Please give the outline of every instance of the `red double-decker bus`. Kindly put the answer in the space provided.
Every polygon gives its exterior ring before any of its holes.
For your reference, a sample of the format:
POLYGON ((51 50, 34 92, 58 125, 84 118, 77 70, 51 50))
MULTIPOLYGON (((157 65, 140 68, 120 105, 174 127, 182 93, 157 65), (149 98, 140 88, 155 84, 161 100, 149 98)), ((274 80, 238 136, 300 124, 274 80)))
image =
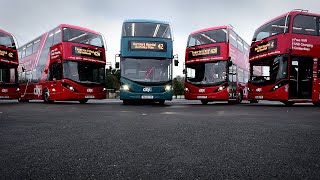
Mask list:
POLYGON ((238 36, 230 26, 221 26, 219 27, 215 27, 204 29, 194 32, 189 35, 185 57, 185 68, 184 73, 186 74, 185 83, 185 90, 184 94, 186 99, 191 100, 201 100, 202 104, 206 104, 213 101, 227 101, 230 103, 236 102, 241 103, 242 100, 247 98, 247 85, 249 74, 249 65, 248 61, 249 49, 249 45, 239 36, 238 36))
POLYGON ((18 70, 21 96, 20 101, 39 100, 44 100, 44 102, 62 101, 66 101, 70 100, 85 103, 90 99, 106 99, 105 76, 105 66, 106 62, 104 41, 100 33, 81 27, 65 24, 61 24, 56 28, 44 34, 23 46, 18 51, 20 57, 18 70))
POLYGON ((250 102, 256 102, 259 100, 267 100, 280 101, 287 105, 292 105, 299 102, 312 102, 316 105, 319 105, 320 93, 320 65, 319 61, 320 55, 320 31, 319 27, 320 21, 320 15, 309 13, 303 10, 294 10, 290 12, 273 19, 257 29, 254 34, 253 41, 251 46, 249 59, 250 65, 249 98, 250 102))
POLYGON ((17 99, 20 97, 18 81, 18 76, 17 72, 18 64, 18 57, 17 53, 16 44, 12 35, 9 33, 5 31, 0 29, 0 99, 17 99))

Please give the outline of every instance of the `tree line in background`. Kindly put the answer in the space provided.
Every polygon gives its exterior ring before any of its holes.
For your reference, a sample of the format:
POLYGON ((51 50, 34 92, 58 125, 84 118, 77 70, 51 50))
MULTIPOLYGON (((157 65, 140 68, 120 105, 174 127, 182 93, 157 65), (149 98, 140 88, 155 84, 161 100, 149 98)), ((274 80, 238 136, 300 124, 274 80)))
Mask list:
MULTIPOLYGON (((107 69, 106 70, 106 75, 107 89, 112 89, 115 91, 119 90, 121 85, 120 82, 121 73, 120 69, 112 69, 111 67, 107 69)), ((172 83, 173 89, 173 93, 175 96, 184 94, 184 84, 185 78, 181 76, 178 76, 174 78, 172 83)))

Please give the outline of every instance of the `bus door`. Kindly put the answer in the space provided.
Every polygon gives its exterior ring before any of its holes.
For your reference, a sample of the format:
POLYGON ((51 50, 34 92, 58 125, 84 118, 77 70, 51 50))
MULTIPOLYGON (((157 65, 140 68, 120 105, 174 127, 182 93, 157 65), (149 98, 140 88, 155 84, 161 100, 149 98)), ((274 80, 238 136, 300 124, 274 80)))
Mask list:
POLYGON ((312 88, 313 76, 312 74, 314 61, 313 63, 313 58, 307 57, 293 57, 290 66, 290 74, 289 95, 289 99, 311 99, 312 97, 312 88))
POLYGON ((56 61, 58 62, 51 63, 49 73, 49 81, 61 80, 62 78, 62 66, 61 61, 56 61))
POLYGON ((229 99, 236 99, 237 83, 237 66, 233 64, 234 65, 229 66, 228 77, 229 93, 229 99))

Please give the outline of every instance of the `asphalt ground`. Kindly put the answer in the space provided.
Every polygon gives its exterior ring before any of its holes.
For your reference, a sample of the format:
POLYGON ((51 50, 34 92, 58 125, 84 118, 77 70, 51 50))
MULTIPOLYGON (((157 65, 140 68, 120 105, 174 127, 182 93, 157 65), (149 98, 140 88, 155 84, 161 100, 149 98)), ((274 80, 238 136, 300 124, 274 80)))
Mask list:
POLYGON ((53 104, 45 104, 38 101, 27 103, 19 103, 15 101, 0 101, 0 179, 320 179, 320 107, 315 107, 310 104, 295 105, 291 107, 286 107, 280 103, 272 102, 263 102, 256 104, 229 105, 225 103, 212 103, 204 106, 198 101, 175 100, 164 105, 124 105, 118 100, 104 100, 100 101, 90 101, 86 104, 80 104, 76 102, 60 102, 53 104))

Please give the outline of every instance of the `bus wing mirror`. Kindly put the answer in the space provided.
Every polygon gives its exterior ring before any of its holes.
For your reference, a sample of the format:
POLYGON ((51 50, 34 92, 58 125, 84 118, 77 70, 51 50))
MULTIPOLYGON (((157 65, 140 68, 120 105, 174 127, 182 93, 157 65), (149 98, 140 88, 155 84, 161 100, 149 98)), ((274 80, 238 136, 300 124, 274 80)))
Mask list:
POLYGON ((174 60, 174 65, 177 66, 178 66, 179 62, 179 60, 177 59, 174 60))
POLYGON ((183 69, 183 74, 187 74, 187 73, 186 69, 183 69))
POLYGON ((228 67, 232 66, 231 56, 230 58, 229 56, 229 60, 227 62, 228 67))
POLYGON ((118 62, 115 63, 115 68, 118 69, 120 68, 120 63, 118 62))
POLYGON ((179 60, 178 55, 179 54, 177 54, 173 56, 174 61, 174 65, 177 66, 178 66, 179 62, 178 58, 179 60))

